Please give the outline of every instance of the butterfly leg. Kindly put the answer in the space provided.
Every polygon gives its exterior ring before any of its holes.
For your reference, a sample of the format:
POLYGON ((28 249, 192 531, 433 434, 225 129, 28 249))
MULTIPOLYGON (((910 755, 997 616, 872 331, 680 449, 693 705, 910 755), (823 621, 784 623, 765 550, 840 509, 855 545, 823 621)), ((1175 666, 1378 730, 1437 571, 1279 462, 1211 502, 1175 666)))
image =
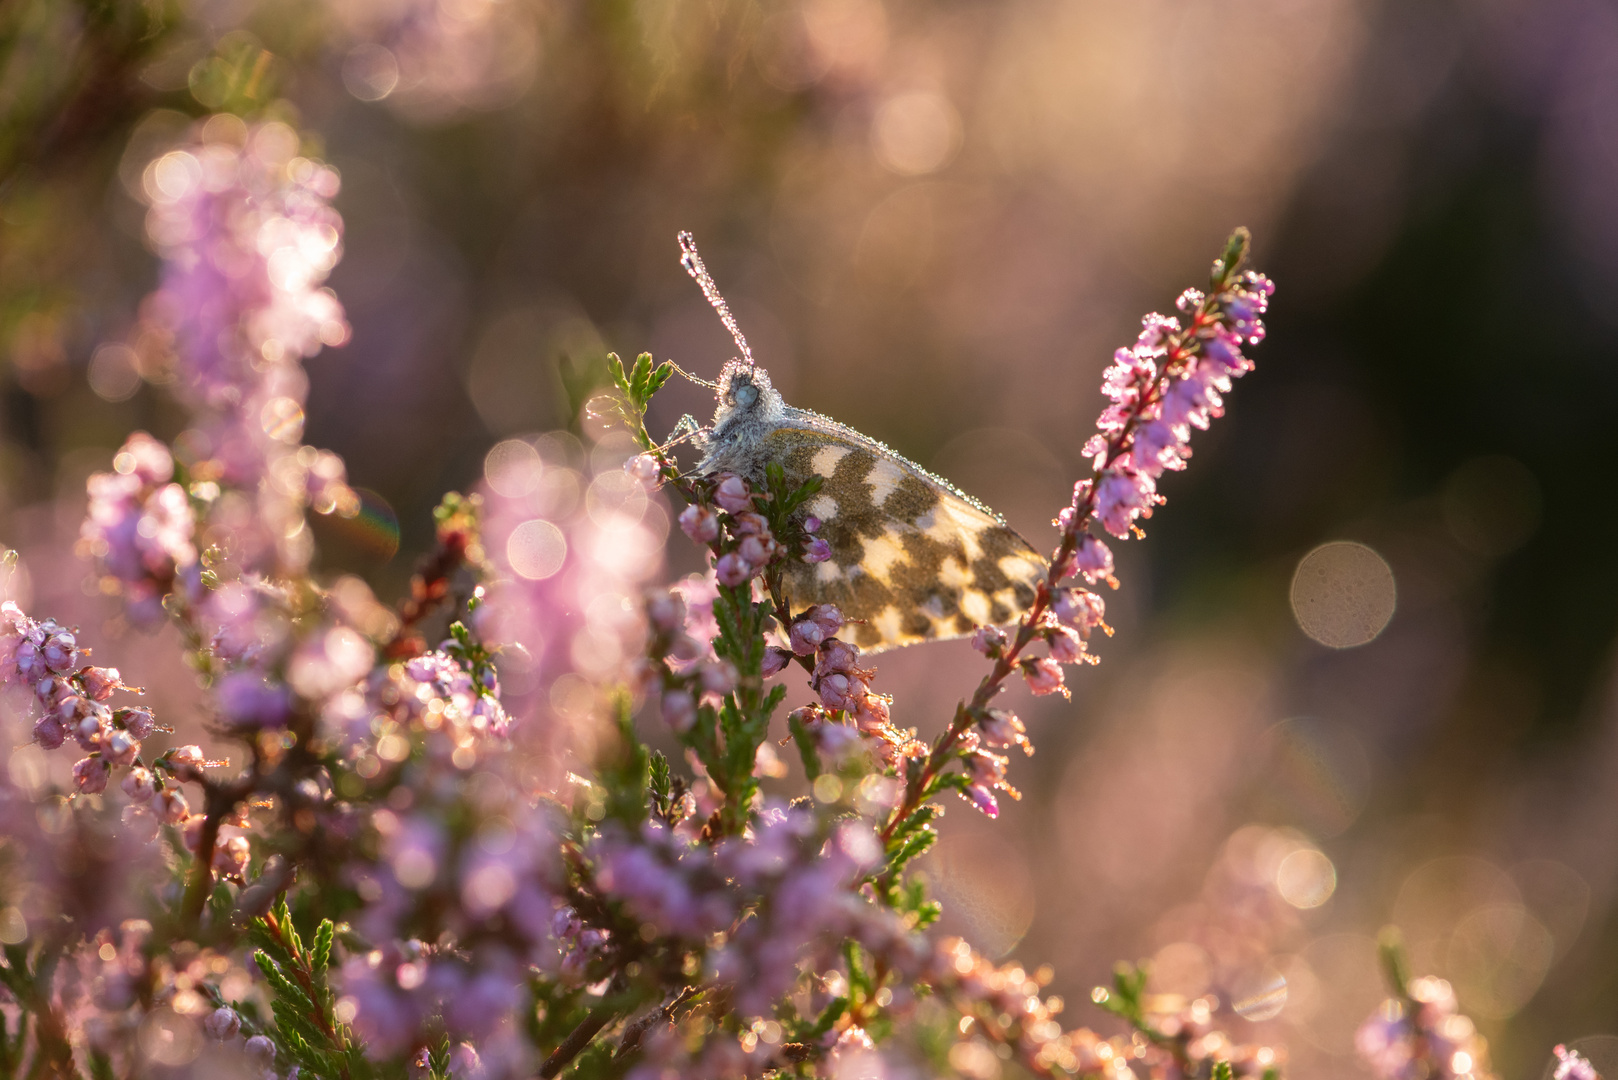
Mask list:
POLYGON ((666 450, 681 443, 703 434, 704 430, 700 424, 689 414, 684 414, 666 438, 663 444, 656 449, 660 451, 666 450))

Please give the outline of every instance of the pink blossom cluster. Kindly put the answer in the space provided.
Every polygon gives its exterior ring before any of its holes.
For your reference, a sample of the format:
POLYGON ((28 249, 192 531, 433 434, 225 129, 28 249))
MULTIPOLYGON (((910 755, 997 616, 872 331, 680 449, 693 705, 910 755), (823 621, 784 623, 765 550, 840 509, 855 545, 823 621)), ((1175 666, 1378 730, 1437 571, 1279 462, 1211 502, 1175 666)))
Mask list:
POLYGON ((33 741, 46 750, 56 750, 71 738, 87 755, 72 767, 77 790, 95 795, 105 790, 113 767, 126 768, 138 761, 143 741, 158 729, 150 709, 137 706, 114 707, 107 702, 117 691, 141 692, 124 684, 117 669, 80 664, 89 657, 89 649, 81 649, 75 633, 52 620, 36 620, 27 616, 13 601, 0 605, 0 684, 18 684, 33 693, 37 716, 33 723, 33 741))
POLYGON ((1576 1050, 1571 1049, 1559 1044, 1552 1049, 1558 1061, 1553 1074, 1554 1080, 1601 1080, 1600 1075, 1590 1061, 1576 1050))
POLYGON ((547 790, 566 790, 566 771, 587 772, 590 762, 579 754, 595 743, 596 731, 609 710, 611 688, 632 681, 632 666, 645 653, 648 628, 640 598, 662 572, 669 516, 662 499, 614 465, 591 463, 559 441, 541 440, 539 453, 523 442, 519 464, 488 468, 481 491, 482 513, 477 558, 486 561, 485 594, 469 622, 482 640, 498 642, 502 705, 512 720, 513 741, 521 752, 544 765, 547 790))
POLYGON ((510 736, 510 719, 500 701, 498 676, 491 666, 478 675, 466 661, 441 649, 373 670, 365 698, 365 707, 348 716, 342 715, 353 703, 351 699, 338 702, 333 712, 357 743, 364 743, 374 752, 378 740, 406 726, 424 738, 429 754, 449 759, 459 750, 472 753, 487 740, 503 741, 510 736))
POLYGON ((1428 1076, 1445 1080, 1490 1080, 1486 1042, 1470 1019, 1461 1013, 1451 984, 1445 980, 1429 976, 1411 980, 1403 996, 1388 999, 1367 1018, 1357 1031, 1355 1041, 1358 1054, 1380 1080, 1419 1080, 1428 1076))
POLYGON ((189 494, 203 507, 208 526, 205 542, 242 573, 300 569, 309 559, 311 542, 302 525, 305 508, 352 515, 358 508, 337 455, 301 445, 308 383, 300 362, 325 346, 345 343, 350 333, 340 303, 323 282, 341 255, 342 220, 328 203, 340 187, 336 171, 301 155, 297 132, 274 121, 250 127, 232 117, 218 115, 199 125, 194 140, 154 159, 143 174, 142 188, 148 202, 147 235, 165 261, 161 287, 143 304, 139 343, 144 370, 163 373, 182 400, 198 411, 196 425, 178 440, 190 478, 189 494))
MULTIPOLYGON (((533 968, 559 975, 568 958, 569 943, 562 911, 555 821, 543 807, 533 806, 500 756, 471 771, 425 756, 408 762, 382 786, 390 792, 384 804, 362 814, 352 857, 343 873, 365 904, 355 917, 355 927, 374 948, 350 954, 335 983, 352 1007, 354 1028, 381 1053, 391 1054, 419 1044, 439 1019, 459 1038, 473 1039, 485 1056, 514 1035, 514 1011, 522 1004, 522 973, 533 968)), ((508 1046, 496 1056, 515 1052, 508 1046)))
MULTIPOLYGON (((1095 518, 1112 536, 1126 537, 1137 517, 1150 516, 1152 507, 1161 501, 1155 480, 1164 472, 1184 469, 1189 458, 1191 429, 1206 429, 1211 419, 1223 415, 1222 395, 1230 390, 1232 381, 1253 368, 1241 351, 1243 344, 1258 344, 1265 334, 1261 317, 1274 290, 1273 282, 1250 271, 1230 283, 1226 290, 1211 298, 1194 289, 1183 294, 1178 305, 1192 320, 1184 330, 1177 318, 1148 314, 1135 346, 1119 350, 1103 379, 1103 391, 1112 403, 1098 417, 1097 432, 1085 446, 1085 455, 1095 459, 1097 473, 1092 480, 1081 482, 1075 493, 1075 506, 1092 505, 1095 518)), ((1079 551, 1079 569, 1088 575, 1105 576, 1112 562, 1100 541, 1079 551)))
POLYGON ((114 458, 113 472, 92 474, 88 482, 88 510, 81 531, 80 554, 95 559, 106 573, 110 589, 122 592, 130 617, 144 626, 163 620, 162 600, 171 590, 194 602, 200 595, 200 570, 195 509, 184 486, 174 482, 174 460, 167 446, 144 432, 135 432, 114 458))
POLYGON ((636 662, 636 681, 643 695, 657 701, 663 721, 676 733, 688 732, 697 721, 699 702, 716 703, 736 687, 738 675, 733 662, 715 657, 711 644, 718 627, 711 627, 713 596, 710 582, 688 580, 682 587, 651 591, 646 599, 650 655, 655 658, 636 662), (687 609, 687 596, 695 603, 687 609))

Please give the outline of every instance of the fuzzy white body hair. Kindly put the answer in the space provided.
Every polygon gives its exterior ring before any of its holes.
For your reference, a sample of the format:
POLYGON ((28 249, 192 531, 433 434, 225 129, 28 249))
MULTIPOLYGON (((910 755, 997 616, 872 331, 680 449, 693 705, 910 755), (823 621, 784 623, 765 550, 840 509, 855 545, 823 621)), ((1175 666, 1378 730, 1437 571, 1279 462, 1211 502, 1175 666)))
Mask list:
POLYGON ((704 475, 731 472, 755 482, 762 480, 767 453, 763 441, 773 431, 780 427, 791 411, 771 384, 767 372, 762 368, 733 359, 720 374, 718 401, 711 429, 702 441, 703 456, 697 470, 704 475))

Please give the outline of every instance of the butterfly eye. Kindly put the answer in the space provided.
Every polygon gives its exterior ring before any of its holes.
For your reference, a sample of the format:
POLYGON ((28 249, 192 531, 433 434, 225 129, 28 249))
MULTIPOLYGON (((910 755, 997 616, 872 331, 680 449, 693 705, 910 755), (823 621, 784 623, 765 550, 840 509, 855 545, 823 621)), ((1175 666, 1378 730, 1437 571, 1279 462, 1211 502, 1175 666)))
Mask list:
POLYGON ((758 399, 760 393, 755 385, 747 384, 738 388, 734 393, 734 399, 737 405, 743 408, 751 407, 758 399))

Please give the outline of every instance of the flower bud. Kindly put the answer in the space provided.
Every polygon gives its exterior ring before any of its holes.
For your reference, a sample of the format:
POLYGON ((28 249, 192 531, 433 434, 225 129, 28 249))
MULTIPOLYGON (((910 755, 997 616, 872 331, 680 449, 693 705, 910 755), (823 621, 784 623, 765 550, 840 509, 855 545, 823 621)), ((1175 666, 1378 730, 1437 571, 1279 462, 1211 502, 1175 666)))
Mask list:
POLYGON ((716 562, 715 571, 718 581, 725 586, 734 587, 742 585, 753 577, 755 569, 748 561, 733 551, 721 556, 716 562))
POLYGON ((695 541, 702 543, 710 543, 717 539, 719 532, 719 525, 717 516, 711 508, 698 504, 693 504, 686 507, 677 518, 682 530, 695 541))
POLYGON ((740 477, 731 474, 724 477, 717 486, 714 496, 715 503, 725 510, 734 514, 752 510, 753 506, 752 497, 747 482, 740 477))
POLYGON ((128 772, 122 782, 122 789, 132 802, 139 803, 149 802, 155 794, 155 782, 153 774, 145 767, 135 767, 128 772))
POLYGON ((792 659, 793 652, 775 647, 771 647, 766 649, 761 665, 761 675, 766 678, 778 674, 788 666, 792 659))
POLYGON ((1105 609, 1104 600, 1096 594, 1085 589, 1069 588, 1057 590, 1052 599, 1051 609, 1058 619, 1083 633, 1099 625, 1104 617, 1105 609))
POLYGON ((72 772, 76 788, 84 794, 98 794, 105 790, 111 769, 106 761, 97 756, 89 756, 75 763, 72 772))
POLYGON ((273 1041, 264 1035, 255 1035, 246 1040, 244 1048, 247 1055, 254 1065, 263 1069, 269 1069, 274 1063, 276 1052, 273 1041))
POLYGON ((52 671, 61 672, 69 670, 76 665, 78 655, 75 636, 66 630, 59 630, 45 640, 41 653, 47 667, 52 671))
POLYGON ((1007 642, 1006 634, 1000 628, 992 626, 979 626, 971 639, 971 646, 975 650, 990 658, 998 658, 1007 642))
POLYGON ((1025 660, 1020 665, 1027 684, 1033 693, 1040 696, 1058 692, 1065 692, 1063 670, 1058 662, 1048 657, 1025 660))
POLYGON ((250 853, 250 844, 246 837, 238 835, 217 840, 214 851, 212 863, 213 869, 222 876, 240 880, 248 864, 250 853))
POLYGON ((121 726, 139 741, 149 738, 156 729, 156 723, 151 709, 141 706, 134 706, 116 709, 112 715, 114 723, 121 726))
POLYGON ((165 824, 175 825, 184 824, 191 815, 186 797, 177 787, 169 786, 154 795, 151 803, 153 811, 165 824))
POLYGON ((678 733, 683 733, 691 729, 696 719, 696 704, 691 694, 684 690, 672 690, 665 693, 662 700, 662 717, 671 729, 678 733))
POLYGON ((1050 656, 1058 662, 1066 664, 1076 663, 1082 656, 1085 650, 1084 641, 1076 631, 1066 625, 1049 628, 1046 633, 1046 641, 1050 651, 1050 656))
POLYGON ((738 676, 734 665, 728 660, 718 660, 703 665, 700 672, 700 677, 704 690, 710 693, 722 696, 729 693, 735 688, 738 676))
POLYGON ((33 724, 33 739, 42 748, 46 750, 55 750, 64 744, 67 734, 59 719, 53 715, 46 714, 33 724))
POLYGON ((114 730, 106 737, 104 753, 110 765, 124 766, 131 764, 140 751, 141 743, 124 730, 114 730))
POLYGON ((811 655, 827 640, 833 638, 843 625, 842 612, 833 604, 815 604, 792 621, 789 628, 789 643, 793 651, 800 655, 811 655))
POLYGON ((746 536, 741 542, 736 553, 748 564, 754 567, 762 567, 770 561, 772 553, 771 546, 758 536, 746 536))
POLYGON ((649 490, 655 490, 660 479, 660 467, 655 457, 649 454, 641 454, 627 460, 624 464, 625 472, 649 490))
POLYGON ((106 700, 114 691, 123 687, 118 669, 91 666, 84 669, 81 675, 86 691, 93 700, 100 701, 106 700))
POLYGON ((220 1007, 208 1015, 203 1022, 204 1029, 211 1038, 220 1041, 232 1039, 239 1033, 241 1026, 241 1019, 235 1011, 228 1007, 220 1007))

